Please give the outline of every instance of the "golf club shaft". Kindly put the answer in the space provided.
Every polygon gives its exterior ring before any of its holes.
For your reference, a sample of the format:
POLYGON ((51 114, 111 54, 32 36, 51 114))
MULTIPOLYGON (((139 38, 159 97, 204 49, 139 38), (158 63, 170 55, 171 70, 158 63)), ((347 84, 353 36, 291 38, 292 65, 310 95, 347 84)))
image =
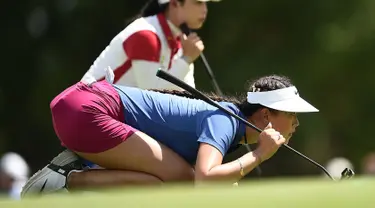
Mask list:
MULTIPOLYGON (((202 53, 200 53, 200 56, 202 61, 205 66, 206 71, 210 78, 214 88, 217 94, 221 96, 223 94, 219 86, 212 70, 205 56, 202 51, 202 53)), ((188 27, 186 23, 182 24, 181 24, 180 28, 185 35, 189 35, 191 32, 191 31, 188 27)))
MULTIPOLYGON (((260 133, 262 132, 262 130, 239 116, 231 112, 222 106, 205 95, 201 92, 192 87, 186 83, 177 78, 162 70, 158 70, 157 75, 158 77, 170 82, 183 89, 187 91, 198 98, 218 108, 241 121, 250 127, 254 129, 260 133)), ((322 170, 333 180, 335 180, 334 179, 330 173, 321 165, 303 154, 294 149, 286 144, 283 144, 284 147, 310 162, 311 163, 322 170)))
POLYGON ((203 51, 200 55, 201 59, 203 62, 205 66, 206 70, 206 71, 208 74, 214 87, 217 94, 221 96, 223 95, 223 94, 218 84, 216 79, 210 66, 208 63, 207 59, 206 58, 203 53, 203 51))

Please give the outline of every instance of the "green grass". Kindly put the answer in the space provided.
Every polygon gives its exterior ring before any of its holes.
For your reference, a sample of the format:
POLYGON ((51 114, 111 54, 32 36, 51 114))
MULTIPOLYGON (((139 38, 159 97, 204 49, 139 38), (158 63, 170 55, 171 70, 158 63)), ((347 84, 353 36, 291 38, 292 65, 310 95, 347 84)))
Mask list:
POLYGON ((348 181, 334 182, 328 180, 316 179, 271 180, 254 181, 246 183, 242 182, 239 187, 232 187, 220 185, 215 185, 198 188, 190 188, 178 186, 173 186, 161 188, 111 190, 101 194, 95 193, 75 194, 57 195, 40 198, 29 199, 20 201, 4 201, 0 202, 0 208, 15 207, 61 208, 82 207, 105 207, 105 206, 130 208, 137 207, 160 207, 164 208, 169 207, 173 208, 196 207, 227 207, 231 205, 238 207, 250 208, 255 207, 308 207, 350 207, 354 208, 375 207, 375 179, 365 178, 357 178, 348 181))

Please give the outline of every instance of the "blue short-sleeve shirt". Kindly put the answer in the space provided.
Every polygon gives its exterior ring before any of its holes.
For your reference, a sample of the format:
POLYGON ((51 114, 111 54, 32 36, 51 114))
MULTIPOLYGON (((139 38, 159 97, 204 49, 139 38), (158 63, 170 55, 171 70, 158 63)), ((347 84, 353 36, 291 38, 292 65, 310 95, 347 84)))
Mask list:
MULTIPOLYGON (((120 96, 124 107, 125 119, 125 123, 145 133, 154 139, 167 146, 186 160, 191 164, 195 164, 200 143, 206 143, 211 145, 220 151, 223 157, 229 149, 237 145, 245 133, 245 125, 240 121, 227 114, 221 110, 201 100, 187 98, 180 96, 151 91, 143 90, 136 88, 114 85, 120 96)), ((244 116, 240 111, 236 105, 228 102, 219 102, 219 104, 236 114, 244 118, 244 116)))

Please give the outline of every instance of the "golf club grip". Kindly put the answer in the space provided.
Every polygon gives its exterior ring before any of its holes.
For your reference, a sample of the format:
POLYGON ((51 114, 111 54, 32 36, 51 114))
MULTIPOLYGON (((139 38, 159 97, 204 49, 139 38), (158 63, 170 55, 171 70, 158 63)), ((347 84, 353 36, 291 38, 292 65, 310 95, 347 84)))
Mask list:
POLYGON ((156 74, 158 77, 170 82, 183 89, 187 91, 199 99, 200 99, 218 108, 236 118, 240 120, 256 130, 259 132, 259 133, 263 131, 250 123, 246 120, 235 114, 231 112, 222 106, 218 103, 214 101, 199 91, 177 78, 162 70, 158 70, 157 74, 156 74))
POLYGON ((187 25, 188 24, 184 23, 180 25, 180 28, 183 33, 188 36, 191 32, 191 31, 187 25))

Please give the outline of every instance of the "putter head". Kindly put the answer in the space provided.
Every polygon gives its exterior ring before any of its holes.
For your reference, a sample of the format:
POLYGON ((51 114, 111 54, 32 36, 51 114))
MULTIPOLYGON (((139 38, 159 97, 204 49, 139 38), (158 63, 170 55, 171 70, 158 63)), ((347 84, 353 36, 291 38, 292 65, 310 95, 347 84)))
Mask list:
POLYGON ((346 168, 342 171, 341 176, 341 180, 345 179, 349 179, 353 177, 355 174, 353 170, 348 168, 346 168))

